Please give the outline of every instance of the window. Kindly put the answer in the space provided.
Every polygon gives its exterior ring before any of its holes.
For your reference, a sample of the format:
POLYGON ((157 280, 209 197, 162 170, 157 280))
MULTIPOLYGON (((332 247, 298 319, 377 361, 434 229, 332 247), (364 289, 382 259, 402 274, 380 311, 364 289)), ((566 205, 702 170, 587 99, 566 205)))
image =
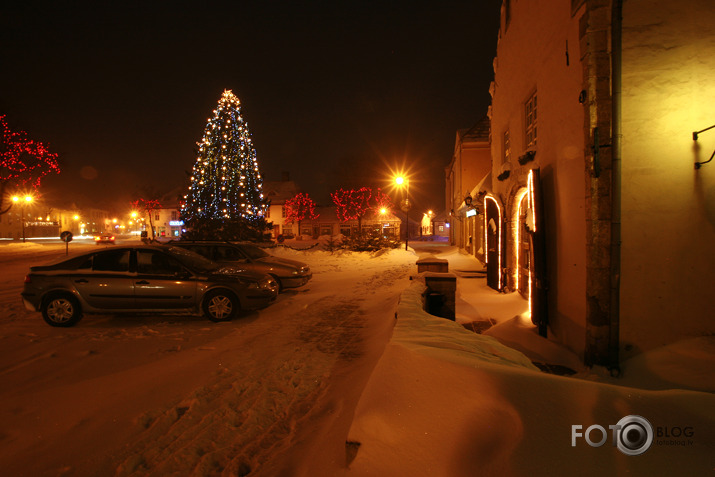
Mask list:
POLYGON ((282 218, 286 218, 287 217, 287 213, 286 208, 285 206, 282 206, 282 218))
POLYGON ((158 213, 156 214, 155 215, 155 220, 158 221, 160 220, 160 214, 158 213))
POLYGON ((265 214, 265 218, 269 219, 270 217, 270 211, 271 213, 270 208, 271 210, 270 206, 266 208, 265 214))
POLYGON ((178 212, 175 210, 174 209, 171 213, 171 220, 174 221, 178 220, 178 212))
POLYGON ((101 271, 124 272, 129 270, 129 261, 130 254, 129 250, 119 250, 117 251, 110 251, 98 253, 93 257, 93 263, 92 267, 94 271, 101 271))
POLYGON ((510 161, 511 156, 510 139, 509 135, 510 133, 508 129, 504 132, 503 137, 503 163, 506 163, 510 161))
POLYGON ((161 275, 173 275, 182 272, 183 268, 181 264, 172 257, 160 252, 151 250, 137 250, 137 271, 142 274, 161 275))
POLYGON ((184 246, 186 249, 196 253, 202 256, 211 260, 215 260, 215 256, 213 252, 213 248, 208 245, 191 245, 189 246, 184 246))
POLYGON ((216 247, 216 260, 232 261, 245 260, 245 258, 239 250, 232 247, 216 247))
POLYGON ((537 96, 535 92, 525 103, 525 120, 526 142, 526 148, 536 146, 537 140, 537 96))

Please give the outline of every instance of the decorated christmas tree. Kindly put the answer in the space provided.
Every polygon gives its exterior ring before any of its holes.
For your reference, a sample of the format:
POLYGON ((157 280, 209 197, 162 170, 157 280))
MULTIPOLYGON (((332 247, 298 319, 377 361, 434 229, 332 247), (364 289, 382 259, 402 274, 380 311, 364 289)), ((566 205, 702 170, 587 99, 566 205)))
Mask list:
POLYGON ((262 180, 248 125, 241 115, 239 99, 229 90, 225 90, 212 117, 208 119, 201 141, 197 143, 198 157, 191 172, 190 183, 182 205, 182 215, 187 231, 184 237, 190 239, 244 240, 259 237, 268 226, 265 219, 268 202, 262 193, 262 180))

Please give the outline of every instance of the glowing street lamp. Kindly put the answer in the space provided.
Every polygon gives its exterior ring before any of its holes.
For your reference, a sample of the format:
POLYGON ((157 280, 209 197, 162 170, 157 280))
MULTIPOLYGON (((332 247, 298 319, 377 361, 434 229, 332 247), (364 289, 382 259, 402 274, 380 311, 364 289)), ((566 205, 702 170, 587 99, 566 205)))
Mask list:
POLYGON ((405 186, 405 199, 401 203, 401 209, 406 215, 405 227, 406 233, 405 250, 408 250, 409 232, 409 211, 411 207, 409 200, 409 179, 402 176, 397 176, 395 179, 395 184, 399 187, 405 186))
POLYGON ((23 197, 17 196, 13 196, 11 200, 15 203, 20 203, 21 207, 22 236, 23 244, 26 240, 25 231, 25 223, 24 216, 25 206, 31 204, 34 199, 33 196, 28 194, 23 197))

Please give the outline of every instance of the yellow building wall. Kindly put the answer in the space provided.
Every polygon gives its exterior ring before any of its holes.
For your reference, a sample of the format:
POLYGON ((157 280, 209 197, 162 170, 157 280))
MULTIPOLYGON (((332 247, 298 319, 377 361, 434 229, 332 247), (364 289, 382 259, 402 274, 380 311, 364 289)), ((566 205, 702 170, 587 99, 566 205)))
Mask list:
POLYGON ((711 0, 689 0, 682 2, 643 0, 625 1, 623 10, 622 196, 621 342, 628 345, 627 352, 649 349, 684 337, 714 332, 712 295, 715 291, 715 161, 696 170, 693 162, 707 160, 715 149, 715 129, 702 133, 696 145, 691 132, 715 125, 715 33, 711 24, 715 18, 715 3, 711 0))

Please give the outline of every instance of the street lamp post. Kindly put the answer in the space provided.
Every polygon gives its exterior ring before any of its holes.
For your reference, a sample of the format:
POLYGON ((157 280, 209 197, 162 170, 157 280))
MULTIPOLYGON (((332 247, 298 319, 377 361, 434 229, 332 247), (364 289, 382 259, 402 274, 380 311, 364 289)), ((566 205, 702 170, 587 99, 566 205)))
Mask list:
POLYGON ((405 223, 406 225, 406 231, 405 250, 408 250, 409 234, 409 211, 411 207, 409 200, 409 180, 401 176, 395 177, 395 182, 399 187, 405 186, 405 198, 401 205, 401 209, 406 215, 406 219, 405 223))
POLYGON ((24 214, 25 206, 33 201, 33 197, 31 195, 27 195, 22 198, 18 196, 13 196, 11 200, 15 203, 21 203, 21 213, 22 235, 22 240, 24 244, 26 242, 25 229, 25 225, 24 214))

